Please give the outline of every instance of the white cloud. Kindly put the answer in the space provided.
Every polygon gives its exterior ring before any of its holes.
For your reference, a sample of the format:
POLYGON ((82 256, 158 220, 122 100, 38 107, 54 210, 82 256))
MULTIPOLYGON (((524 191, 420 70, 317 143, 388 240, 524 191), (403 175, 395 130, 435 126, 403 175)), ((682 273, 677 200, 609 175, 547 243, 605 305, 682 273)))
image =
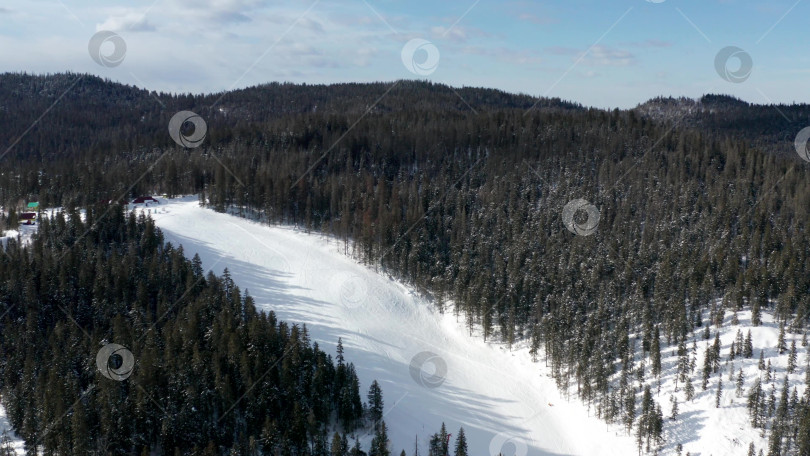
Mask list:
POLYGON ((134 12, 128 12, 122 15, 110 16, 102 23, 96 25, 96 31, 107 30, 117 32, 122 32, 126 31, 131 32, 154 31, 155 27, 151 24, 143 14, 134 12))
POLYGON ((590 50, 580 54, 583 63, 587 65, 598 66, 629 66, 636 63, 636 59, 634 55, 626 50, 618 49, 602 45, 594 45, 590 50))

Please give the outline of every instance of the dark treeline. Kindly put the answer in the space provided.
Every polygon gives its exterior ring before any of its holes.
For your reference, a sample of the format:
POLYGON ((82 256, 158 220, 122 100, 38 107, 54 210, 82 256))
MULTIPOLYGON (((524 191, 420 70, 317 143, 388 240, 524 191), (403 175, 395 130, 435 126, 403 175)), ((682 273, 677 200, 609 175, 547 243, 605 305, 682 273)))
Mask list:
MULTIPOLYGON (((641 361, 633 348, 638 336, 646 358, 657 344, 682 344, 725 312, 750 308, 757 315, 766 309, 795 330, 810 318, 810 242, 807 225, 810 171, 799 157, 764 148, 774 137, 787 138, 777 151, 791 150, 794 135, 810 121, 808 106, 782 107, 792 119, 788 123, 772 106, 744 106, 720 97, 701 100, 715 111, 729 105, 736 117, 767 123, 767 130, 754 140, 722 122, 680 121, 677 108, 665 116, 666 101, 628 111, 602 111, 553 100, 534 99, 485 89, 460 89, 464 102, 448 87, 419 82, 307 86, 272 84, 221 95, 187 96, 153 94, 84 76, 49 115, 50 125, 36 127, 2 160, 12 171, 0 176, 0 199, 10 205, 33 197, 47 205, 73 205, 152 192, 200 193, 211 208, 260 212, 271 222, 290 223, 340 236, 358 258, 394 274, 435 297, 437 305, 465 315, 470 326, 481 325, 485 336, 512 344, 527 339, 537 354, 543 347, 546 361, 561 387, 572 385, 589 404, 632 404, 604 417, 637 425, 635 404, 644 405, 643 389, 614 384, 615 373, 625 379, 641 361), (168 119, 181 108, 195 111, 207 120, 210 134, 201 148, 182 150, 167 134, 168 119), (562 207, 578 197, 597 205, 601 218, 593 236, 577 236, 564 229, 562 207)), ((7 109, 25 94, 44 107, 79 78, 78 74, 41 77, 6 75, 0 79, 0 101, 7 109)), ((4 132, 10 145, 40 113, 25 105, 26 113, 4 132)), ((642 431, 655 438, 657 404, 652 403, 642 431)))
MULTIPOLYGON (((103 207, 89 212, 85 223, 75 211, 42 222, 38 236, 25 248, 12 241, 0 258, 0 393, 10 421, 32 455, 35 447, 47 455, 92 454, 245 454, 326 455, 336 428, 343 431, 337 440, 347 442, 346 434, 361 430, 368 422, 354 366, 343 359, 341 344, 336 361, 310 341, 306 328, 278 321, 272 312, 259 313, 226 272, 222 277, 204 274, 198 257, 187 261, 182 250, 165 243, 152 221, 125 214, 120 206, 99 219, 103 207), (132 376, 121 382, 104 377, 96 367, 96 354, 105 341, 129 347, 137 361, 132 376)), ((383 400, 378 385, 374 397, 383 400)))

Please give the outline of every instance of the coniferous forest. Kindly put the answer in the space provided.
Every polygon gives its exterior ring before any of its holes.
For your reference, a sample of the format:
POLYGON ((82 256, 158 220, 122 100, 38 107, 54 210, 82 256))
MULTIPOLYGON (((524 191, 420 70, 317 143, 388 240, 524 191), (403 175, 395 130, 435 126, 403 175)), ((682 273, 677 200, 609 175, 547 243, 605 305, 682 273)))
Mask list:
MULTIPOLYGON (((66 219, 43 224, 31 247, 10 246, 0 259, 2 334, 2 400, 25 440, 35 441, 45 430, 38 428, 81 396, 80 417, 43 436, 42 446, 59 453, 77 442, 134 453, 150 447, 247 448, 256 445, 281 445, 295 455, 314 451, 334 413, 346 429, 366 425, 350 363, 334 361, 307 340, 306 330, 257 313, 228 277, 205 276, 176 249, 165 245, 149 220, 134 220, 98 204, 146 194, 198 194, 205 205, 331 234, 345 241, 347 253, 418 288, 442 310, 463 315, 471 329, 480 324, 485 338, 511 344, 527 340, 561 387, 571 386, 608 421, 626 423, 649 448, 664 424, 656 398, 628 381, 640 361, 653 365, 662 346, 691 347, 694 334, 736 311, 773 312, 779 324, 801 334, 810 320, 810 236, 808 232, 810 165, 793 152, 793 137, 810 123, 810 106, 754 106, 716 95, 699 100, 656 99, 633 110, 600 111, 561 101, 473 88, 458 89, 416 81, 322 86, 271 84, 212 96, 155 93, 73 73, 39 77, 8 73, 0 78, 0 144, 9 144, 0 176, 0 202, 6 209, 32 199, 46 207, 87 208, 93 218, 83 223, 71 211, 66 219), (131 384, 99 383, 83 355, 102 339, 135 339, 161 372, 135 372, 131 384), (179 110, 193 110, 205 119, 209 133, 201 148, 183 149, 167 134, 168 119, 179 110), (598 227, 590 237, 571 234, 562 221, 563 206, 579 197, 599 208, 598 227), (261 372, 255 366, 270 364, 289 348, 299 355, 283 361, 262 381, 275 385, 246 392, 253 398, 224 413, 261 372), (73 83, 73 87, 29 134, 17 137, 73 83), (176 423, 162 419, 162 408, 178 408, 176 423), (277 421, 257 420, 262 408, 274 409, 277 421), (210 410, 185 420, 180 407, 210 410), (41 362, 54 347, 65 355, 41 362), (186 292, 182 307, 166 308, 186 292), (140 393, 141 381, 153 395, 154 401, 140 393), (645 359, 636 357, 637 342, 645 359)), ((810 454, 810 397, 791 399, 787 391, 782 418, 754 423, 784 433, 768 454, 810 454)), ((751 408, 759 408, 763 398, 752 391, 751 408)), ((709 366, 706 376, 717 378, 723 371, 709 366)), ((5 223, 15 225, 12 210, 5 223)))
POLYGON ((84 223, 76 211, 42 222, 38 237, 25 248, 12 241, 0 258, 0 294, 4 308, 0 326, 0 393, 10 419, 32 455, 36 447, 45 454, 221 454, 309 454, 319 447, 322 455, 335 439, 349 448, 346 432, 365 432, 368 422, 353 364, 343 358, 340 344, 336 360, 309 340, 306 327, 278 321, 274 315, 257 312, 248 293, 244 295, 229 276, 204 275, 199 259, 185 260, 182 249, 164 243, 161 234, 149 220, 125 214, 120 205, 103 219, 99 208, 90 210, 84 223), (138 356, 138 366, 124 382, 100 375, 93 356, 104 343, 122 341, 138 356))

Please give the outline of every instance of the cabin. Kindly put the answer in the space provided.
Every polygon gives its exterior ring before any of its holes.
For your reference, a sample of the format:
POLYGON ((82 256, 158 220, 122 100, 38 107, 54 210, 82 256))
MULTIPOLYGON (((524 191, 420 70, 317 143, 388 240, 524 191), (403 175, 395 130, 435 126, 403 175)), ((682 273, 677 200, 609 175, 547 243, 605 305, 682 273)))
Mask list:
POLYGON ((158 200, 150 196, 143 196, 145 197, 141 197, 135 198, 132 202, 132 204, 143 204, 152 202, 160 204, 158 200))
POLYGON ((37 202, 29 202, 27 205, 27 209, 29 210, 36 211, 39 209, 39 203, 37 202))
POLYGON ((37 212, 23 212, 18 217, 21 225, 35 225, 37 218, 37 212))

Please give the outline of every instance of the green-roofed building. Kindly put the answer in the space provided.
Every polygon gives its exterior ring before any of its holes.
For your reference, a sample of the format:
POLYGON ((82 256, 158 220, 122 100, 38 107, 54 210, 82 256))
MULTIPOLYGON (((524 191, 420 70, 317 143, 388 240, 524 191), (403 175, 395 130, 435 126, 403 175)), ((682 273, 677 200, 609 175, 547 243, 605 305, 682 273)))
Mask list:
POLYGON ((39 207, 39 203, 37 202, 30 202, 27 204, 27 208, 30 209, 36 209, 39 207))

